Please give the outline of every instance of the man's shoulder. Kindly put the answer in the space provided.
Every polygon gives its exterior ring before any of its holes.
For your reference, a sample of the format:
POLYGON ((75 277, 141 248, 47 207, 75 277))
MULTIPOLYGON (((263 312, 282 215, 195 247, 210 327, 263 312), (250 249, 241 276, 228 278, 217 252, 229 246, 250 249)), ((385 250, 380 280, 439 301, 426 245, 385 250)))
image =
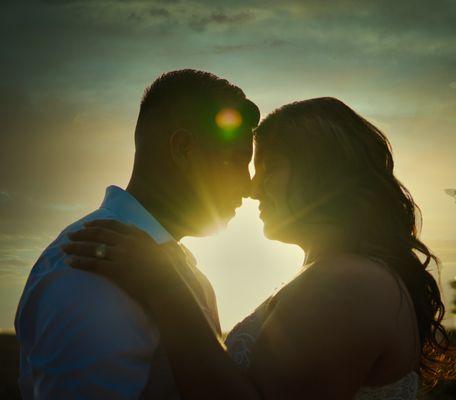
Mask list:
POLYGON ((92 317, 101 320, 109 318, 114 312, 118 319, 136 320, 139 324, 147 324, 145 315, 139 305, 119 288, 105 278, 92 273, 71 268, 65 262, 66 255, 59 247, 67 241, 67 233, 81 228, 84 222, 98 218, 116 218, 116 214, 103 210, 96 210, 65 228, 53 242, 43 252, 32 269, 20 301, 16 318, 16 329, 20 329, 20 325, 26 321, 33 324, 40 324, 42 320, 60 319, 63 315, 76 317, 84 315, 87 321, 92 317), (100 314, 104 318, 99 318, 100 314))
MULTIPOLYGON (((58 269, 50 273, 30 292, 28 297, 22 300, 16 318, 16 332, 22 346, 32 345, 45 336, 51 336, 56 338, 56 343, 72 342, 71 337, 75 335, 79 336, 79 342, 85 342, 84 346, 96 346, 108 350, 112 347, 128 348, 138 346, 143 347, 145 351, 153 351, 160 335, 156 327, 139 304, 131 298, 123 291, 107 279, 94 273, 66 267, 58 269)), ((49 342, 46 346, 52 346, 49 342)))
POLYGON ((103 218, 104 219, 117 219, 116 214, 106 209, 98 209, 72 223, 63 229, 58 235, 46 248, 41 254, 34 265, 29 276, 37 275, 37 277, 43 277, 65 265, 60 261, 63 261, 64 255, 60 248, 64 244, 70 240, 67 238, 68 233, 76 231, 82 228, 84 223, 91 220, 103 218))

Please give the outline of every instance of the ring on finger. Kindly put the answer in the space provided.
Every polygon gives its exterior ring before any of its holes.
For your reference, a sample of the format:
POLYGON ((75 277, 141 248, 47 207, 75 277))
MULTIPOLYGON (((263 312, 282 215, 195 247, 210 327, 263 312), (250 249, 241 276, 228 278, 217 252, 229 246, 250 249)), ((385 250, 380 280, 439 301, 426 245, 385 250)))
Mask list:
POLYGON ((99 244, 95 249, 95 257, 101 259, 107 258, 106 257, 107 245, 103 243, 104 244, 99 244))

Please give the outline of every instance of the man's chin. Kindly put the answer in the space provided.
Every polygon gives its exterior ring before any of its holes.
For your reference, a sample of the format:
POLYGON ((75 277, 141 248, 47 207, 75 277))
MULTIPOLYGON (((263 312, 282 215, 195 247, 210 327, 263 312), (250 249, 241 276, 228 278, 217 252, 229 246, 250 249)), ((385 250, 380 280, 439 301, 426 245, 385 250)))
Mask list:
POLYGON ((233 214, 233 216, 222 218, 224 217, 221 217, 215 220, 213 220, 204 225, 195 236, 199 236, 201 237, 214 235, 218 233, 222 230, 226 229, 228 224, 234 216, 233 214))

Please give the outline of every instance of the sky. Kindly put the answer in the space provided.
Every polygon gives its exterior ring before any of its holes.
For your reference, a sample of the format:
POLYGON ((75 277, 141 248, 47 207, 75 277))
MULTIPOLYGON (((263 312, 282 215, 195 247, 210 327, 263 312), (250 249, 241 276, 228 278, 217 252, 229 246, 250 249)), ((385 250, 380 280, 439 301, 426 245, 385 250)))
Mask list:
MULTIPOLYGON (((456 187, 456 0, 418 1, 293 0, 173 1, 76 0, 18 1, 3 0, 0 9, 0 328, 11 328, 17 303, 28 273, 39 254, 65 226, 99 206, 107 186, 113 183, 125 188, 131 169, 134 151, 133 135, 140 99, 145 87, 163 72, 183 68, 194 68, 210 71, 239 85, 259 107, 263 117, 278 106, 297 100, 323 96, 333 96, 341 99, 383 130, 393 145, 397 176, 410 190, 423 212, 423 239, 442 259, 442 282, 448 303, 451 299, 447 283, 456 273, 456 203, 443 189, 456 187)), ((292 277, 302 263, 303 255, 296 247, 265 240, 255 201, 246 200, 227 230, 213 237, 201 239, 183 239, 216 289, 223 328, 228 329, 250 312, 276 288, 292 277)))

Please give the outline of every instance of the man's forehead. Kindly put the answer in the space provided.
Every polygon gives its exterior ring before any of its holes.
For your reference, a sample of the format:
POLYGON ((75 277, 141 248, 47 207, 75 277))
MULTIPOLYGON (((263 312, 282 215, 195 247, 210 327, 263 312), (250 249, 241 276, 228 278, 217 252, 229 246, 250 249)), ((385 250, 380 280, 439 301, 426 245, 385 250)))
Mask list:
POLYGON ((251 128, 250 130, 244 130, 236 137, 229 139, 222 139, 222 146, 227 149, 234 151, 247 151, 252 152, 253 142, 253 136, 251 128))
POLYGON ((229 157, 234 159, 243 160, 251 160, 253 155, 253 150, 252 146, 244 146, 246 147, 238 146, 227 146, 221 151, 229 157))

